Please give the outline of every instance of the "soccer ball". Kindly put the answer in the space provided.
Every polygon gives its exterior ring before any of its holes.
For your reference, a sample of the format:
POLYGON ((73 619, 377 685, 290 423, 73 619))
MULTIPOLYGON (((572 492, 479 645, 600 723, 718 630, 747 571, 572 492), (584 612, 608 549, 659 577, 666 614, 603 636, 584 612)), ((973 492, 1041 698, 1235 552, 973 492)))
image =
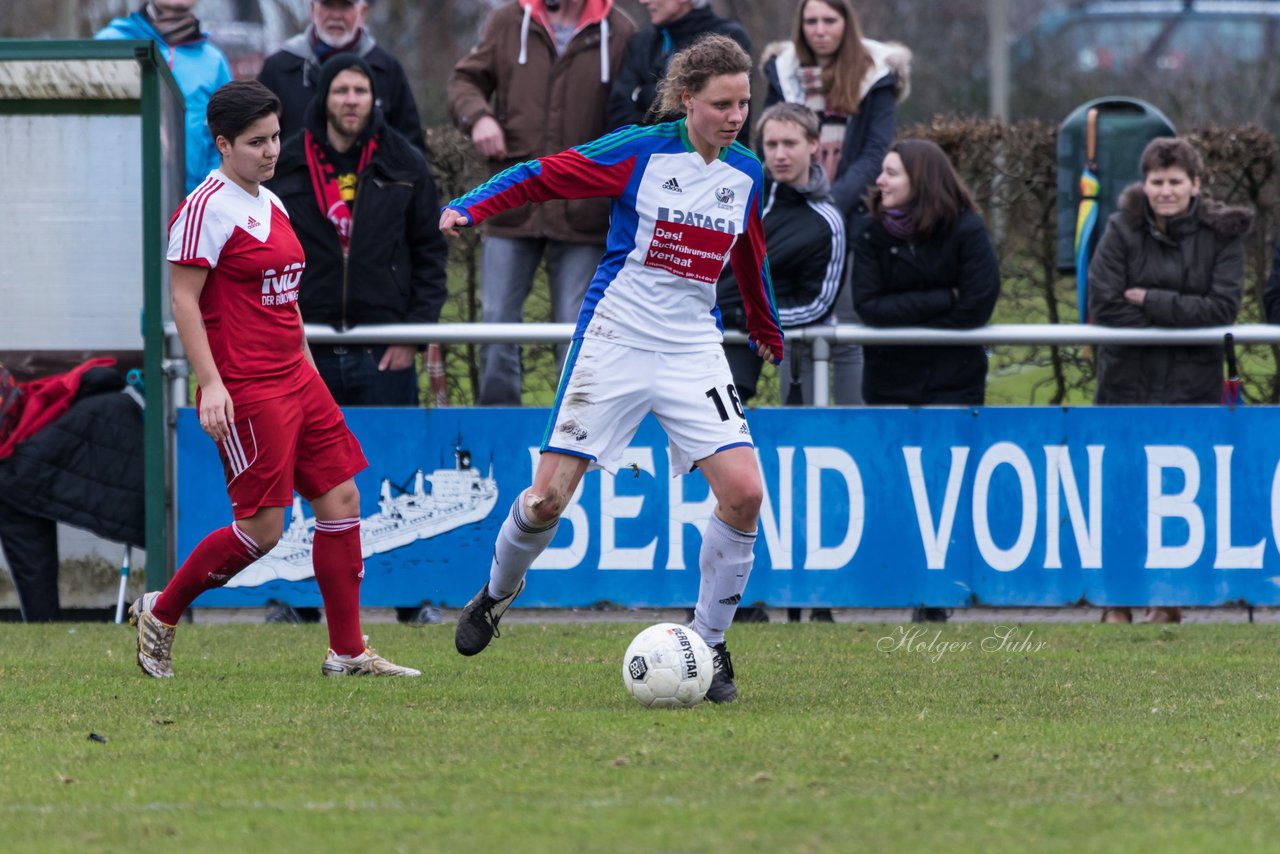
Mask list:
POLYGON ((713 654, 705 642, 691 629, 675 623, 661 623, 646 628, 635 637, 625 653, 622 665, 623 684, 637 701, 649 708, 685 708, 694 706, 702 700, 711 684, 714 672, 713 654))

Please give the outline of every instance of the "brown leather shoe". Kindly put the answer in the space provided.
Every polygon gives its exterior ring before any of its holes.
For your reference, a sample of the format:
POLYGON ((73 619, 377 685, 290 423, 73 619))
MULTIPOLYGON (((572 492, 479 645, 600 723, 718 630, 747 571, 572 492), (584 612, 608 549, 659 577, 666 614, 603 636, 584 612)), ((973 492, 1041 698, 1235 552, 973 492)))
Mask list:
POLYGON ((1103 623, 1114 624, 1125 624, 1132 623, 1132 610, 1127 607, 1113 607, 1104 609, 1101 620, 1103 623))
POLYGON ((1182 622, 1182 611, 1180 607, 1160 606, 1147 609, 1146 618, 1149 623, 1166 624, 1177 624, 1182 622))

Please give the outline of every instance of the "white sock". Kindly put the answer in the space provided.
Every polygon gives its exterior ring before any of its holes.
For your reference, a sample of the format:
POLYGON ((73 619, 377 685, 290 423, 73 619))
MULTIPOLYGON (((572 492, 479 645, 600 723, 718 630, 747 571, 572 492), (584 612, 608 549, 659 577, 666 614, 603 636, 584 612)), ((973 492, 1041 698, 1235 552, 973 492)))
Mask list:
POLYGON ((496 599, 502 599, 514 593, 529 567, 548 546, 554 537, 558 520, 545 527, 539 527, 527 517, 523 509, 524 495, 523 491, 516 499, 497 536, 490 573, 489 594, 496 599))
POLYGON ((757 537, 756 532, 743 532, 732 527, 713 514, 703 536, 699 559, 701 575, 699 595, 692 628, 709 645, 723 644, 725 631, 731 624, 748 580, 754 561, 754 546, 757 537))

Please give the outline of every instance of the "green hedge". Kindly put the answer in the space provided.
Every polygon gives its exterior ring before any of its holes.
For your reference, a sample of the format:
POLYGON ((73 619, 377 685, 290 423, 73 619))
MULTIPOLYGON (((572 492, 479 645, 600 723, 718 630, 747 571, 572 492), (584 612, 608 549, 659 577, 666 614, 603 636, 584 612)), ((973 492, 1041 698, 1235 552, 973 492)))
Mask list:
MULTIPOLYGON (((931 122, 900 128, 900 136, 932 139, 945 150, 974 191, 995 239, 1002 266, 1003 290, 993 323, 1076 323, 1077 314, 1074 275, 1056 270, 1056 125, 1034 119, 1012 122, 939 116, 931 122)), ((1276 175, 1277 141, 1269 131, 1256 124, 1198 129, 1188 135, 1205 158, 1204 188, 1214 199, 1253 206, 1258 214, 1246 253, 1246 290, 1240 323, 1261 322, 1262 291, 1267 275, 1280 200, 1280 182, 1276 175)), ((993 358, 989 398, 990 403, 1083 403, 1091 400, 1095 372, 1088 347, 1003 347, 993 358)), ((468 140, 451 127, 428 129, 427 144, 443 202, 480 183, 485 176, 468 140)), ((478 277, 479 235, 468 233, 451 245, 450 294, 444 321, 474 322, 480 319, 478 277)), ((1242 375, 1250 402, 1280 402, 1275 366, 1280 359, 1280 347, 1251 346, 1242 353, 1242 375)), ((548 405, 553 397, 558 374, 551 346, 524 347, 526 405, 548 405)), ((447 366, 451 405, 473 403, 478 353, 474 346, 449 348, 447 366)), ((550 318, 545 280, 540 280, 526 308, 527 321, 546 321, 550 318)), ((777 384, 766 383, 756 403, 777 403, 777 384)))

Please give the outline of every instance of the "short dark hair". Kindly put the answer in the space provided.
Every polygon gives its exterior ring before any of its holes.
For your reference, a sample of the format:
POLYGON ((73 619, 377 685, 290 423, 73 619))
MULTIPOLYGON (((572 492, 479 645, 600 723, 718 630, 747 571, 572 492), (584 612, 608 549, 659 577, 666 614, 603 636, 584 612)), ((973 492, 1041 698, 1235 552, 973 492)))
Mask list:
POLYGON ((274 114, 278 116, 282 111, 281 101, 273 92, 260 82, 252 80, 242 80, 227 83, 214 92, 209 101, 206 112, 207 123, 213 139, 222 137, 232 142, 250 125, 268 115, 274 114))
POLYGON ((803 132, 807 141, 812 142, 818 141, 820 134, 820 119, 814 111, 803 104, 781 101, 765 109, 756 126, 756 132, 763 138, 764 127, 769 121, 787 122, 798 126, 803 132))
POLYGON ((1199 153, 1182 137, 1159 137, 1152 140, 1143 150, 1140 161, 1141 170, 1144 177, 1151 171, 1178 167, 1183 169, 1191 180, 1195 180, 1203 170, 1203 161, 1199 153))

